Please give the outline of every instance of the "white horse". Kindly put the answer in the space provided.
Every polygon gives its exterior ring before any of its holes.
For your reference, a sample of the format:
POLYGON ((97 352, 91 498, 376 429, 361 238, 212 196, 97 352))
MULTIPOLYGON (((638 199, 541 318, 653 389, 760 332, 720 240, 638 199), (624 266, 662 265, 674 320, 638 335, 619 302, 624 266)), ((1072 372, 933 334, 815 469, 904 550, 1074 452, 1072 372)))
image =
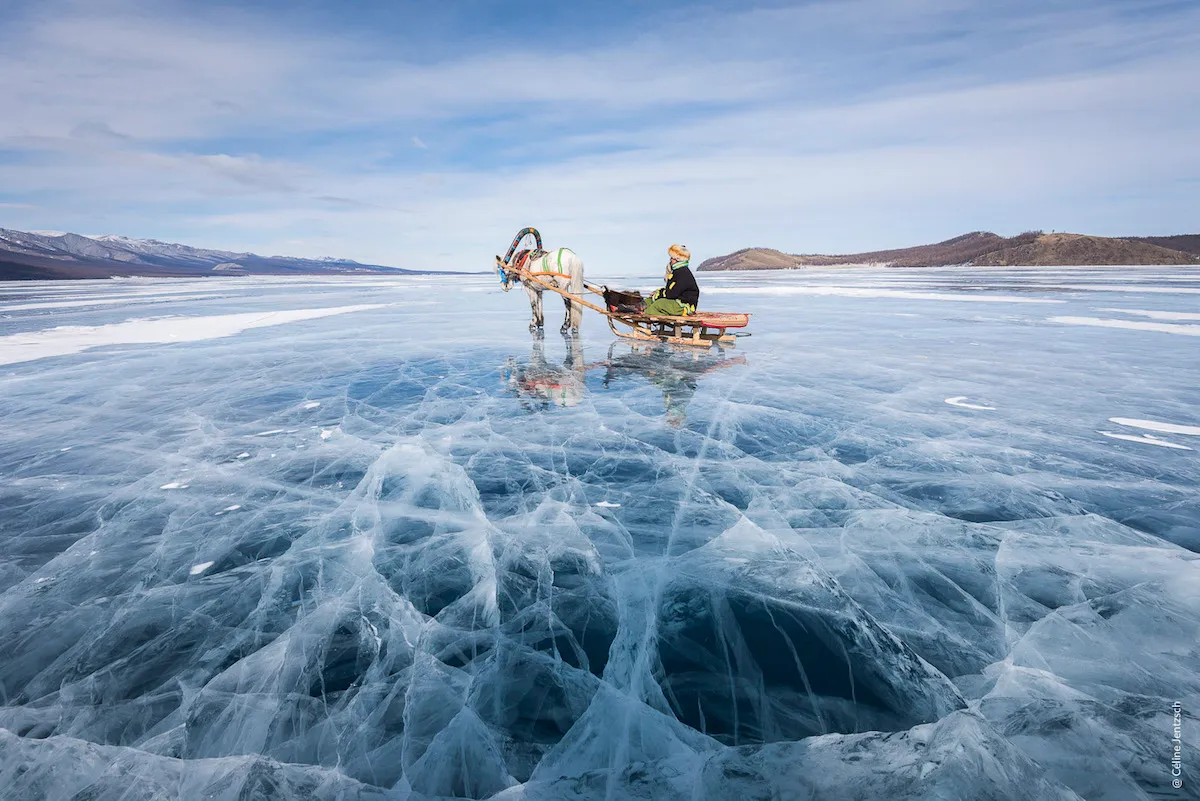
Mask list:
MULTIPOLYGON (((535 229, 527 228, 518 233, 505 257, 495 256, 495 268, 501 280, 503 291, 509 291, 513 283, 520 282, 529 296, 532 316, 529 329, 534 332, 544 327, 543 295, 546 285, 552 285, 577 297, 583 296, 584 288, 583 262, 572 250, 562 248, 547 252, 542 250, 540 234, 535 229), (516 250, 522 239, 530 233, 535 237, 536 243, 532 250, 516 250)), ((565 297, 566 314, 560 331, 565 334, 569 331, 579 332, 582 316, 582 306, 565 297)))

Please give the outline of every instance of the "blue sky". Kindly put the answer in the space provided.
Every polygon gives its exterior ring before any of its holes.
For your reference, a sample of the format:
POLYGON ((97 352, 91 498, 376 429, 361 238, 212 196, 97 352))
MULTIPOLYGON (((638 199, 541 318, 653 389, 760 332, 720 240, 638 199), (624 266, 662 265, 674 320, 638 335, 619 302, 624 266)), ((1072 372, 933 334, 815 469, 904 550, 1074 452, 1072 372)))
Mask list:
POLYGON ((521 226, 538 226, 549 245, 573 247, 596 275, 657 271, 671 242, 685 242, 698 259, 748 246, 840 253, 929 242, 979 228, 1010 234, 1034 227, 1111 235, 1200 232, 1200 3, 923 0, 798 3, 554 2, 187 2, 8 0, 0 16, 0 227, 122 234, 268 254, 346 257, 413 268, 485 269, 521 226))

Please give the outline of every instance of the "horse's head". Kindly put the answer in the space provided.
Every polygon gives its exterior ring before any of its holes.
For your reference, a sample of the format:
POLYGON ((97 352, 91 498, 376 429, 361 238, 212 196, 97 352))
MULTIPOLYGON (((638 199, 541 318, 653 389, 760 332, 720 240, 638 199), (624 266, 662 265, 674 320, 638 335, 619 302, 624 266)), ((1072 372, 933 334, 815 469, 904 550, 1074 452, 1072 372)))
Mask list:
POLYGON ((495 255, 495 269, 500 278, 502 289, 507 292, 511 287, 511 283, 514 279, 505 261, 499 255, 495 255))

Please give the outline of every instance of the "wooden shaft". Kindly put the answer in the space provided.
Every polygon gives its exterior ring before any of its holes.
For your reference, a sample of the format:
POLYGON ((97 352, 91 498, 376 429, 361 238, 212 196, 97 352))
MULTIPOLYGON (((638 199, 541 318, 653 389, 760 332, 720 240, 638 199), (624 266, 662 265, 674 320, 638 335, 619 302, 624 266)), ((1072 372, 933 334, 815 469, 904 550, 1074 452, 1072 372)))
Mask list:
POLYGON ((549 289, 581 305, 599 312, 608 316, 609 312, 605 309, 575 296, 570 293, 551 284, 541 282, 536 276, 526 274, 526 277, 530 280, 546 289, 549 289))

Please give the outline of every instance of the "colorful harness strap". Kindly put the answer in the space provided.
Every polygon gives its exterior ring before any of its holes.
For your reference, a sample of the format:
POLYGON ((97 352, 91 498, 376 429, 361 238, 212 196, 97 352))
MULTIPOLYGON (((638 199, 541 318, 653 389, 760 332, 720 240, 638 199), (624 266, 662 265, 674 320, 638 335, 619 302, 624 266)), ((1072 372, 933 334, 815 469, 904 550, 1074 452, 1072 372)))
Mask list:
POLYGON ((505 264, 509 264, 514 254, 522 239, 526 236, 532 234, 535 240, 535 251, 541 252, 543 247, 542 239, 539 231, 534 228, 530 227, 521 229, 517 234, 503 260, 505 264))
POLYGON ((571 252, 568 248, 559 248, 554 252, 540 254, 540 262, 536 271, 530 270, 532 274, 557 275, 568 275, 569 271, 562 265, 562 255, 564 251, 571 252))

